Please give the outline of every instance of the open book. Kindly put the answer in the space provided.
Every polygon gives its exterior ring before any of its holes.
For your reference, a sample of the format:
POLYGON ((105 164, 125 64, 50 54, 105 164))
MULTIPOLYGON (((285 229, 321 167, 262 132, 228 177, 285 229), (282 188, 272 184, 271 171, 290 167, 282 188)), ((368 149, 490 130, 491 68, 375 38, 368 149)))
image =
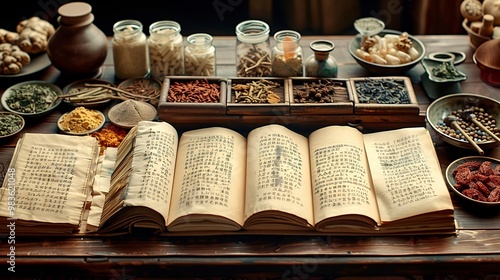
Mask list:
POLYGON ((283 126, 273 124, 254 129, 245 137, 235 131, 219 127, 200 129, 184 132, 179 139, 176 129, 167 123, 143 121, 131 130, 118 149, 116 164, 111 179, 110 190, 106 197, 98 233, 133 231, 137 228, 151 228, 169 234, 202 234, 234 232, 253 233, 320 233, 346 235, 435 234, 450 234, 455 232, 453 207, 429 133, 425 128, 409 128, 365 134, 351 127, 331 126, 317 130, 306 137, 283 126))
POLYGON ((25 235, 30 234, 44 234, 79 233, 85 211, 90 201, 94 174, 99 156, 99 147, 96 139, 90 136, 80 137, 56 134, 25 133, 18 142, 0 190, 0 233, 25 235))

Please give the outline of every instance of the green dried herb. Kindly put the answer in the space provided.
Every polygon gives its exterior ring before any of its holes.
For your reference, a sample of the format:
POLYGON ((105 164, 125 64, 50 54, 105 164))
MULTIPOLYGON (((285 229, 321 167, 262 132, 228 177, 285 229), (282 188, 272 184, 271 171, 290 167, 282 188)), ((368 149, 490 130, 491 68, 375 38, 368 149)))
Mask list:
POLYGON ((48 109, 53 102, 57 97, 57 93, 51 88, 49 86, 32 84, 28 84, 20 87, 16 89, 13 89, 11 94, 6 100, 7 105, 13 110, 17 112, 24 113, 37 113, 42 112, 48 109))
POLYGON ((434 76, 446 79, 452 79, 457 78, 462 76, 454 67, 451 63, 452 62, 442 62, 441 64, 436 67, 432 68, 432 73, 434 76))
POLYGON ((0 136, 4 136, 9 135, 20 130, 22 126, 23 122, 22 119, 15 115, 7 114, 0 114, 0 136))
POLYGON ((365 79, 367 80, 356 82, 355 84, 355 88, 358 95, 358 99, 360 103, 367 103, 390 104, 410 104, 409 94, 402 80, 401 81, 389 79, 365 79))

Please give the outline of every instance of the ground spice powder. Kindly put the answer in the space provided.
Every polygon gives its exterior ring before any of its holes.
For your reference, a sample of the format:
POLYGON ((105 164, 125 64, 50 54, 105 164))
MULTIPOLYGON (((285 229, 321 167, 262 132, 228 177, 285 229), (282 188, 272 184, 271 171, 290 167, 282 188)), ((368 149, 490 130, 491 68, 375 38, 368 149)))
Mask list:
POLYGON ((145 120, 153 120, 156 116, 156 111, 153 107, 148 104, 144 102, 129 99, 118 104, 111 110, 108 115, 110 119, 114 122, 119 125, 126 126, 134 126, 139 122, 145 120))
POLYGON ((78 107, 73 110, 67 114, 63 116, 63 117, 59 124, 63 130, 75 133, 84 133, 91 130, 96 129, 103 122, 103 118, 101 113, 97 111, 93 110, 86 109, 85 107, 78 107))

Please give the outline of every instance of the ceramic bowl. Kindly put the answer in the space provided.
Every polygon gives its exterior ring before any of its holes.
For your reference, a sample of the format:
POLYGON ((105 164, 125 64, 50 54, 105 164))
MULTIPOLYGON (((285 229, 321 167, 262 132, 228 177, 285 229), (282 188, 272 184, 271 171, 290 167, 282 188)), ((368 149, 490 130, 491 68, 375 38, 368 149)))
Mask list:
POLYGON ((157 115, 157 111, 155 107, 149 103, 142 101, 135 100, 129 99, 131 100, 124 101, 111 107, 108 113, 108 118, 111 123, 116 126, 120 128, 129 129, 137 125, 141 121, 151 121, 155 119, 157 115))
POLYGON ((482 44, 490 40, 492 38, 481 35, 470 28, 470 22, 466 19, 464 19, 463 23, 462 21, 462 26, 466 31, 469 37, 471 47, 475 49, 479 47, 482 44))
POLYGON ((24 127, 25 126, 25 122, 24 118, 20 115, 15 113, 9 112, 0 112, 0 139, 4 139, 9 138, 15 135, 21 131, 24 127))
POLYGON ((101 129, 104 126, 106 119, 103 113, 99 111, 95 110, 94 111, 101 115, 101 123, 96 127, 92 129, 81 132, 76 132, 65 129, 61 124, 65 116, 66 116, 71 113, 69 112, 64 114, 58 119, 57 124, 60 131, 65 134, 72 135, 77 135, 81 136, 90 134, 101 129))
POLYGON ((129 92, 138 97, 131 97, 132 99, 147 102, 154 106, 158 106, 162 84, 159 80, 152 78, 139 77, 125 80, 118 85, 118 88, 129 92))
POLYGON ((25 117, 31 117, 43 115, 53 110, 61 103, 62 99, 58 99, 57 97, 62 94, 62 90, 57 85, 43 81, 26 81, 14 85, 6 89, 1 98, 2 107, 11 112, 16 113, 25 117), (38 104, 45 104, 38 109, 37 109, 35 102, 38 104), (45 92, 39 90, 44 88, 45 92), (16 96, 18 101, 14 102, 16 96), (21 89, 23 91, 21 96, 21 89))
POLYGON ((478 68, 480 69, 480 76, 482 81, 488 84, 496 87, 500 87, 500 39, 494 39, 486 42, 480 45, 476 50, 473 56, 473 60, 478 68))
MULTIPOLYGON (((472 191, 467 191, 463 194, 463 190, 471 188, 466 183, 461 175, 456 175, 458 169, 467 166, 475 166, 468 169, 480 173, 492 172, 496 168, 496 172, 500 172, 500 160, 494 158, 481 156, 469 156, 467 157, 459 158, 448 165, 445 172, 445 178, 451 190, 461 199, 467 203, 474 206, 489 207, 496 207, 500 206, 500 201, 482 201, 474 196, 467 196, 466 193, 472 191), (478 165, 481 165, 485 168, 475 169, 478 165)), ((481 181, 488 189, 480 193, 487 198, 492 192, 494 184, 500 188, 500 182, 489 183, 490 179, 480 179, 485 177, 477 176, 475 180, 477 186, 477 180, 481 181)))
MULTIPOLYGON (((425 46, 420 40, 413 36, 409 35, 414 47, 418 52, 420 54, 418 58, 410 62, 397 65, 385 65, 367 61, 363 59, 356 55, 356 50, 360 48, 362 40, 362 36, 358 34, 357 36, 350 41, 348 48, 351 55, 356 61, 357 63, 368 71, 374 74, 380 75, 395 76, 403 73, 411 69, 416 65, 420 63, 421 59, 425 56, 426 50, 425 46)), ((382 37, 388 34, 394 34, 398 35, 402 33, 398 31, 385 29, 377 35, 382 37)))
POLYGON ((90 99, 87 101, 77 100, 82 97, 79 95, 68 97, 63 99, 64 102, 76 107, 77 106, 83 106, 89 108, 99 107, 104 105, 110 102, 111 100, 110 98, 104 99, 98 97, 101 96, 106 92, 113 95, 115 94, 109 89, 100 89, 96 86, 88 86, 88 84, 99 85, 105 85, 114 86, 113 84, 107 81, 99 79, 81 79, 73 82, 65 86, 63 90, 64 95, 69 95, 78 91, 87 92, 90 90, 94 90, 95 93, 85 97, 89 98, 93 98, 94 100, 90 99))
MULTIPOLYGON (((438 128, 444 124, 444 118, 450 115, 454 111, 467 108, 473 106, 477 106, 484 109, 484 111, 490 114, 496 120, 497 128, 500 123, 500 101, 487 97, 470 93, 458 93, 444 96, 433 101, 428 107, 426 111, 426 120, 439 137, 448 143, 454 146, 467 149, 475 149, 469 142, 452 137, 446 134, 438 128)), ((498 145, 499 143, 495 141, 485 141, 478 143, 478 146, 483 149, 489 149, 498 145)))

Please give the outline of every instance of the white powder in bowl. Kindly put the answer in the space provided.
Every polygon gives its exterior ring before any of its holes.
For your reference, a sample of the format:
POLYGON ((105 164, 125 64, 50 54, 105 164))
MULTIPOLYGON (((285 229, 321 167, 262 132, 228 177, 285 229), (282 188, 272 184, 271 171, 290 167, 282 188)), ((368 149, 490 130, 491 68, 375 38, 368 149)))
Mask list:
POLYGON ((149 121, 155 118, 157 113, 155 108, 149 104, 145 102, 129 99, 118 104, 111 108, 108 114, 109 119, 117 125, 120 126, 131 127, 137 125, 138 122, 145 120, 149 121))

